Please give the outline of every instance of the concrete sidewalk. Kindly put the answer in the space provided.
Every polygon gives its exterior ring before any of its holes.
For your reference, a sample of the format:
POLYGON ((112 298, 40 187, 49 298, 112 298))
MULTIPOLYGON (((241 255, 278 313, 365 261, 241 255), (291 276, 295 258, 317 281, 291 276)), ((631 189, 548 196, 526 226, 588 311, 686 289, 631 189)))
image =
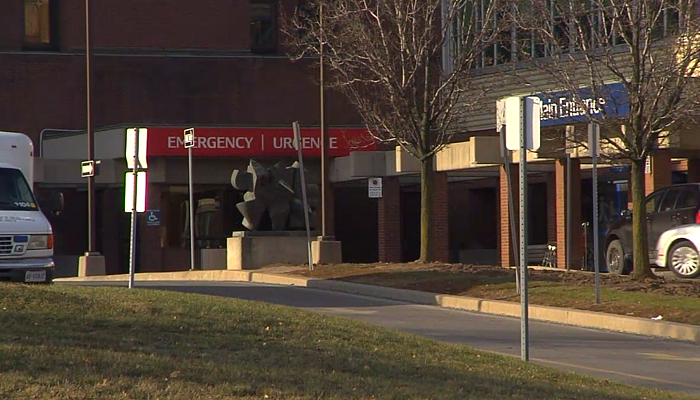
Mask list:
MULTIPOLYGON (((521 308, 520 303, 432 293, 313 278, 296 277, 283 274, 287 270, 271 269, 279 273, 230 270, 220 270, 144 273, 135 273, 135 282, 144 281, 223 281, 252 282, 305 287, 401 301, 417 304, 430 305, 475 312, 520 318, 521 308)), ((580 310, 536 305, 530 304, 529 309, 529 317, 533 320, 576 326, 694 342, 700 345, 700 326, 580 310)), ((56 283, 73 282, 128 281, 129 275, 117 275, 65 278, 54 279, 56 283)))

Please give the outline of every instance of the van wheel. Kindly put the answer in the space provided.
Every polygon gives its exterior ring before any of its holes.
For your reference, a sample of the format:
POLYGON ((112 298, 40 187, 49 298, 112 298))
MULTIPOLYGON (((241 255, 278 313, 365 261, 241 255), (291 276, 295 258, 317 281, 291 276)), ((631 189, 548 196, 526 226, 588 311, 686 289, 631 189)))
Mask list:
POLYGON ((670 250, 667 257, 667 265, 676 275, 682 278, 695 278, 700 276, 700 259, 697 251, 694 245, 688 241, 682 241, 675 244, 670 250))
POLYGON ((608 246, 606 252, 606 263, 608 271, 612 274, 619 275, 628 274, 630 271, 630 264, 625 258, 623 249, 620 240, 613 240, 608 246))

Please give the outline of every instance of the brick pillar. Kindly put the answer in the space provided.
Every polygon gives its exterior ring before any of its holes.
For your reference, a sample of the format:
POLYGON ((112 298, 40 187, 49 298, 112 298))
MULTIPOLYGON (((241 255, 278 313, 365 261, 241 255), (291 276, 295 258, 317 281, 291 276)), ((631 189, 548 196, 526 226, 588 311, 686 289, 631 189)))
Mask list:
POLYGON ((687 171, 688 183, 700 183, 700 159, 687 159, 687 171))
POLYGON ((510 174, 512 187, 512 191, 513 209, 515 213, 512 217, 516 222, 516 241, 519 237, 518 225, 519 212, 519 173, 517 164, 511 164, 508 172, 506 167, 502 165, 499 169, 500 173, 499 182, 499 189, 500 193, 499 200, 499 216, 500 221, 499 228, 499 242, 501 266, 506 268, 517 265, 518 253, 513 251, 509 210, 509 197, 507 175, 505 174, 510 174))
POLYGON ((660 188, 671 185, 671 156, 669 152, 665 150, 658 150, 650 156, 651 162, 651 174, 645 174, 645 192, 647 195, 660 188))
MULTIPOLYGON (((139 239, 137 254, 139 254, 139 260, 137 272, 152 272, 163 271, 166 266, 163 265, 163 251, 161 238, 162 228, 146 226, 145 214, 138 214, 138 221, 139 239)), ((162 203, 161 199, 162 189, 160 185, 149 184, 147 195, 147 210, 162 210, 162 203)), ((187 254, 189 258, 189 250, 187 254)))
MULTIPOLYGON (((581 231, 581 178, 580 159, 570 158, 571 166, 571 204, 567 205, 571 208, 571 213, 570 229, 568 237, 571 240, 570 269, 580 269, 582 262, 582 254, 583 239, 581 231)), ((566 199, 567 177, 566 159, 559 159, 555 163, 556 199, 556 232, 557 254, 557 263, 559 268, 566 269, 566 239, 567 241, 566 228, 567 208, 566 199)))
POLYGON ((447 173, 434 172, 433 195, 433 210, 432 214, 433 218, 432 238, 433 246, 433 255, 436 261, 446 262, 450 262, 449 233, 449 186, 447 173))
POLYGON ((556 198, 557 198, 555 174, 550 172, 547 177, 547 223, 548 241, 556 241, 556 198))
POLYGON ((398 177, 388 177, 383 179, 383 197, 378 200, 378 249, 380 262, 402 262, 401 234, 401 201, 400 182, 398 177))

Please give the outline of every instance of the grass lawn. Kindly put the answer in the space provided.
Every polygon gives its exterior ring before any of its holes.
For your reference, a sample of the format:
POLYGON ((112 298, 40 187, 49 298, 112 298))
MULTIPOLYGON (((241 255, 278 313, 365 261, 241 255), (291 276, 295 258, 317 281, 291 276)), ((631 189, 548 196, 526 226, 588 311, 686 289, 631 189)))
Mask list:
POLYGON ((477 352, 462 346, 440 343, 355 322, 272 305, 191 294, 120 288, 88 288, 62 285, 36 286, 0 283, 0 399, 353 399, 499 399, 681 399, 681 395, 621 385, 520 362, 516 359, 477 352))
MULTIPOLYGON (((529 274, 529 302, 533 304, 580 309, 647 318, 661 316, 668 321, 700 325, 700 279, 681 281, 664 281, 652 280, 641 282, 632 281, 628 276, 614 276, 601 273, 601 304, 595 304, 594 277, 592 273, 573 271, 531 270, 529 274)), ((489 299, 520 302, 520 297, 516 291, 514 270, 497 267, 439 264, 409 264, 346 264, 331 266, 322 266, 311 272, 302 268, 287 273, 297 275, 416 290, 436 293, 469 296, 489 299)))

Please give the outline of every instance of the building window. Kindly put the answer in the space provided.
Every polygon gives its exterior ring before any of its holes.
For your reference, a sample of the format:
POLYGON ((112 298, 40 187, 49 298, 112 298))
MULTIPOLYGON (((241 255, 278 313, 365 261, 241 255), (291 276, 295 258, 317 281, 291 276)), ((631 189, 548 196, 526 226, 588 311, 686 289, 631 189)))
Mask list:
POLYGON ((55 48, 57 43, 56 38, 55 13, 56 0, 24 0, 24 25, 25 29, 24 38, 24 44, 25 48, 34 49, 48 49, 55 48))
POLYGON ((250 25, 251 45, 251 51, 257 53, 269 53, 277 51, 277 33, 278 29, 277 12, 277 3, 273 0, 251 0, 251 21, 250 25))
MULTIPOLYGON (((474 0, 470 2, 457 2, 463 5, 463 12, 451 28, 449 47, 446 52, 449 59, 454 59, 470 39, 464 38, 465 24, 476 23, 478 28, 492 24, 495 31, 495 43, 484 47, 475 68, 482 68, 524 60, 546 57, 585 50, 590 51, 598 47, 624 46, 629 42, 633 25, 626 16, 631 5, 625 3, 621 6, 605 6, 606 2, 587 0, 543 0, 546 15, 541 22, 546 24, 548 33, 543 33, 536 30, 529 31, 508 21, 508 15, 495 11, 489 16, 488 10, 494 0, 474 0)), ((684 22, 681 17, 691 11, 682 7, 682 3, 666 2, 657 5, 644 2, 646 15, 642 22, 655 25, 650 29, 653 39, 659 39, 672 35, 676 35, 684 31, 684 22)), ((528 13, 526 5, 518 5, 518 13, 528 13)))

